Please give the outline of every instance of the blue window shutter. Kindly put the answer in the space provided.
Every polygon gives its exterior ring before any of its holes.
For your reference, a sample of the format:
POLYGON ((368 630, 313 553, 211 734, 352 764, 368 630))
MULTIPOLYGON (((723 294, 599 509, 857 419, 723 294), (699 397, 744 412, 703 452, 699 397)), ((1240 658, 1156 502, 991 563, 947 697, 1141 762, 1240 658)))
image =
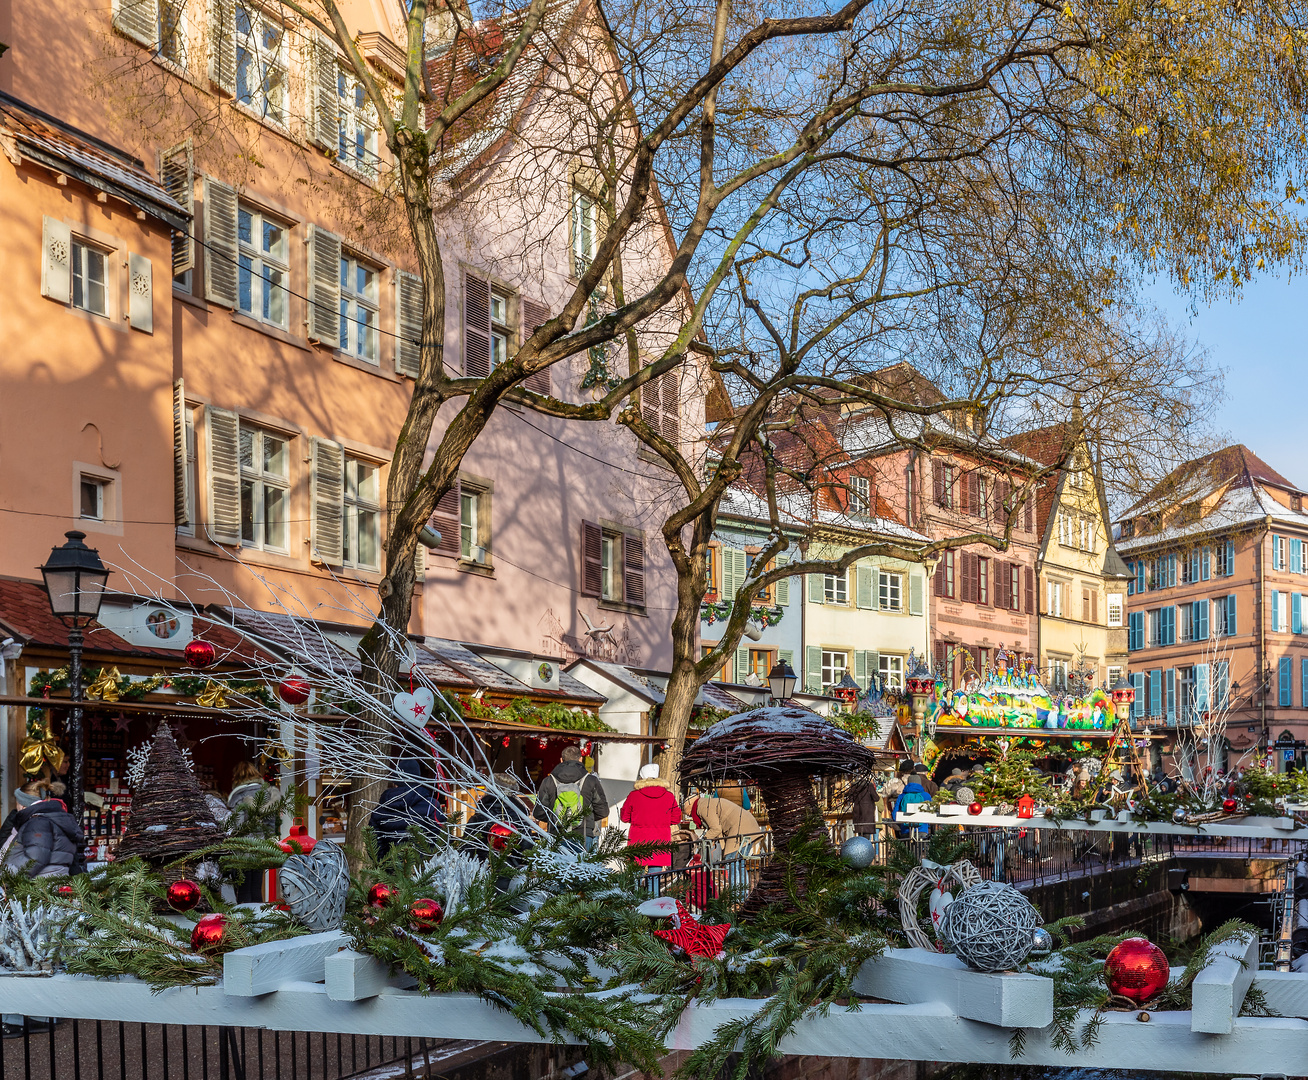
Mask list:
POLYGON ((1167 669, 1165 673, 1165 689, 1166 693, 1165 712, 1167 724, 1174 724, 1176 717, 1176 674, 1175 669, 1167 669))
POLYGON ((1163 629, 1160 635, 1160 644, 1172 645, 1176 644, 1176 606, 1170 606, 1162 610, 1166 613, 1163 617, 1163 629))
POLYGON ((1143 646, 1143 626, 1144 612, 1130 612, 1128 626, 1128 650, 1133 651, 1140 650, 1143 646))
POLYGON ((1209 546, 1205 545, 1202 550, 1200 567, 1201 571, 1200 579, 1206 581, 1211 579, 1211 550, 1209 546))
POLYGON ((1294 592, 1291 596, 1291 631, 1297 635, 1302 632, 1302 594, 1294 592))
POLYGON ((1131 675, 1132 684, 1135 691, 1135 698, 1132 704, 1132 719, 1139 719, 1143 717, 1145 705, 1145 676, 1143 672, 1138 672, 1131 675))
POLYGON ((1272 568, 1276 570, 1284 569, 1280 565, 1279 559, 1280 549, 1280 537, 1276 534, 1272 534, 1271 540, 1272 546, 1272 568))
POLYGON ((1209 709, 1209 696, 1210 666, 1206 664, 1195 664, 1194 669, 1194 692, 1195 696, 1194 707, 1195 713, 1198 714, 1209 709))
POLYGON ((1229 661, 1223 660, 1216 663, 1214 673, 1213 699, 1215 707, 1219 709, 1226 708, 1229 702, 1229 661))
POLYGON ((1308 708, 1308 656, 1301 660, 1301 707, 1308 708))
POLYGON ((1236 594, 1231 594, 1226 597, 1226 623, 1225 634, 1228 636, 1235 636, 1237 632, 1237 619, 1236 615, 1237 609, 1236 599, 1236 594))
POLYGON ((1303 572, 1302 551, 1302 540, 1299 538, 1290 538, 1290 571, 1297 574, 1303 572))
POLYGON ((1136 563, 1136 592, 1139 593, 1146 591, 1146 563, 1143 558, 1136 563))
POLYGON ((1152 669, 1149 673, 1149 711, 1147 715, 1152 716, 1161 716, 1162 704, 1162 669, 1152 669))
POLYGON ((1174 553, 1168 556, 1168 578, 1167 585, 1170 587, 1175 586, 1177 582, 1177 555, 1174 553))
POLYGON ((1194 614, 1193 618, 1194 636, 1195 641, 1206 641, 1209 636, 1209 617, 1210 601, 1206 599, 1201 599, 1194 602, 1194 614))
POLYGON ((1130 577, 1127 589, 1127 595, 1134 595, 1135 591, 1135 562, 1127 562, 1127 566, 1130 577))
POLYGON ((1189 575, 1190 582, 1198 581, 1200 577, 1200 550, 1196 548, 1191 551, 1189 557, 1190 568, 1189 575))
POLYGON ((1290 657, 1283 657, 1278 660, 1278 701, 1280 707, 1290 707, 1292 700, 1292 662, 1290 657))
POLYGON ((1229 539, 1226 543, 1226 576, 1233 576, 1234 572, 1234 541, 1229 539))

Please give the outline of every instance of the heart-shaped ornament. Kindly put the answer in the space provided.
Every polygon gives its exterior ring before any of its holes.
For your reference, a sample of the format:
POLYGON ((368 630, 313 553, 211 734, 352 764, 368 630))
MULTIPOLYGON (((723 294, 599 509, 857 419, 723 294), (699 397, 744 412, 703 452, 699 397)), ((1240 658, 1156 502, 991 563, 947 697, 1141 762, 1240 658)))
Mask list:
POLYGON ((279 872, 279 881, 283 897, 292 916, 311 930, 318 931, 337 929, 342 923, 349 882, 348 868, 341 845, 324 839, 315 844, 310 854, 294 854, 288 857, 279 872))
POLYGON ((411 693, 399 693, 393 701, 393 710, 404 721, 420 728, 424 726, 431 717, 434 709, 435 699, 432 691, 425 687, 418 687, 411 693))
POLYGON ((934 928, 938 928, 946 910, 953 901, 952 893, 942 890, 938 884, 931 892, 929 902, 930 917, 934 928))

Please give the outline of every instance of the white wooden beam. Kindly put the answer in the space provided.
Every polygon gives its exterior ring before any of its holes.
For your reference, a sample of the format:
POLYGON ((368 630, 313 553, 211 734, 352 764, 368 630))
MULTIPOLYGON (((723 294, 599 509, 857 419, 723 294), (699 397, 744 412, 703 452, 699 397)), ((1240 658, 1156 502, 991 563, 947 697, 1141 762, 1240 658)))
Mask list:
POLYGON ((884 955, 866 962, 855 979, 854 988, 859 994, 904 1004, 939 1003, 946 1005, 957 1015, 969 1019, 1010 1028, 1044 1028, 1053 1022, 1053 983, 1051 979, 1028 974, 987 974, 972 970, 954 955, 941 954, 915 948, 888 950, 884 955))
POLYGON ((1257 969, 1258 955, 1258 942, 1256 934, 1248 934, 1216 947, 1211 962, 1196 976, 1192 985, 1192 1031, 1229 1035, 1257 969))
POLYGON ((1264 995, 1268 1007, 1274 1012, 1287 1017, 1308 1018, 1308 973, 1272 971, 1256 971, 1251 984, 1264 995))
MULTIPOLYGON (((1199 825, 1180 825, 1172 822, 1135 820, 1128 815, 1087 822, 1082 818, 1053 819, 1046 817, 1019 818, 1014 815, 987 814, 964 817, 921 811, 912 815, 913 822, 946 824, 950 826, 1071 830, 1110 833, 1141 833, 1197 837, 1234 837, 1279 840, 1308 840, 1308 828, 1296 827, 1293 817, 1247 817, 1231 818, 1199 825)), ((1271 851, 1269 857, 1286 853, 1271 851)))
POLYGON ((318 982, 324 978, 324 963, 328 957, 349 945, 349 936, 341 931, 326 931, 305 936, 269 942, 234 950, 223 957, 223 987, 227 995, 244 997, 255 996, 279 990, 285 985, 302 982, 318 982))
POLYGON ((375 957, 349 949, 345 949, 327 958, 324 965, 324 980, 327 997, 334 1001, 359 1001, 376 996, 393 983, 401 980, 391 978, 386 964, 375 957))

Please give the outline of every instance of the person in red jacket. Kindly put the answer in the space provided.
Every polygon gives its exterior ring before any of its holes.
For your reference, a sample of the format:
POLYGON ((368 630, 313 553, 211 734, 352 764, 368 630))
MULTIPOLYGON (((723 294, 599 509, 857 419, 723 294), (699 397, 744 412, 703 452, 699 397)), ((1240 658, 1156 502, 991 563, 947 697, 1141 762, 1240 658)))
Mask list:
MULTIPOLYGON (((673 826, 680 823, 682 816, 681 806, 667 781, 660 778, 658 764, 649 764, 642 767, 633 791, 628 795, 621 808, 620 819, 630 825, 628 845, 650 843, 671 843, 673 826)), ((653 869, 671 867, 671 850, 657 852, 650 856, 639 858, 637 862, 653 869)))

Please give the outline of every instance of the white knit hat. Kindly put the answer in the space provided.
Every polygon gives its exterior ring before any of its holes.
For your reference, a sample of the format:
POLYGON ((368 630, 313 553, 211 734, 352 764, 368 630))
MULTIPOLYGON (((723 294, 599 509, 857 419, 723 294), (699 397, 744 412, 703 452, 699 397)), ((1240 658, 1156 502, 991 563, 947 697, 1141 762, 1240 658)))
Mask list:
POLYGON ((659 774, 659 768, 658 764, 652 763, 641 767, 639 771, 639 779, 651 779, 658 778, 659 774))

